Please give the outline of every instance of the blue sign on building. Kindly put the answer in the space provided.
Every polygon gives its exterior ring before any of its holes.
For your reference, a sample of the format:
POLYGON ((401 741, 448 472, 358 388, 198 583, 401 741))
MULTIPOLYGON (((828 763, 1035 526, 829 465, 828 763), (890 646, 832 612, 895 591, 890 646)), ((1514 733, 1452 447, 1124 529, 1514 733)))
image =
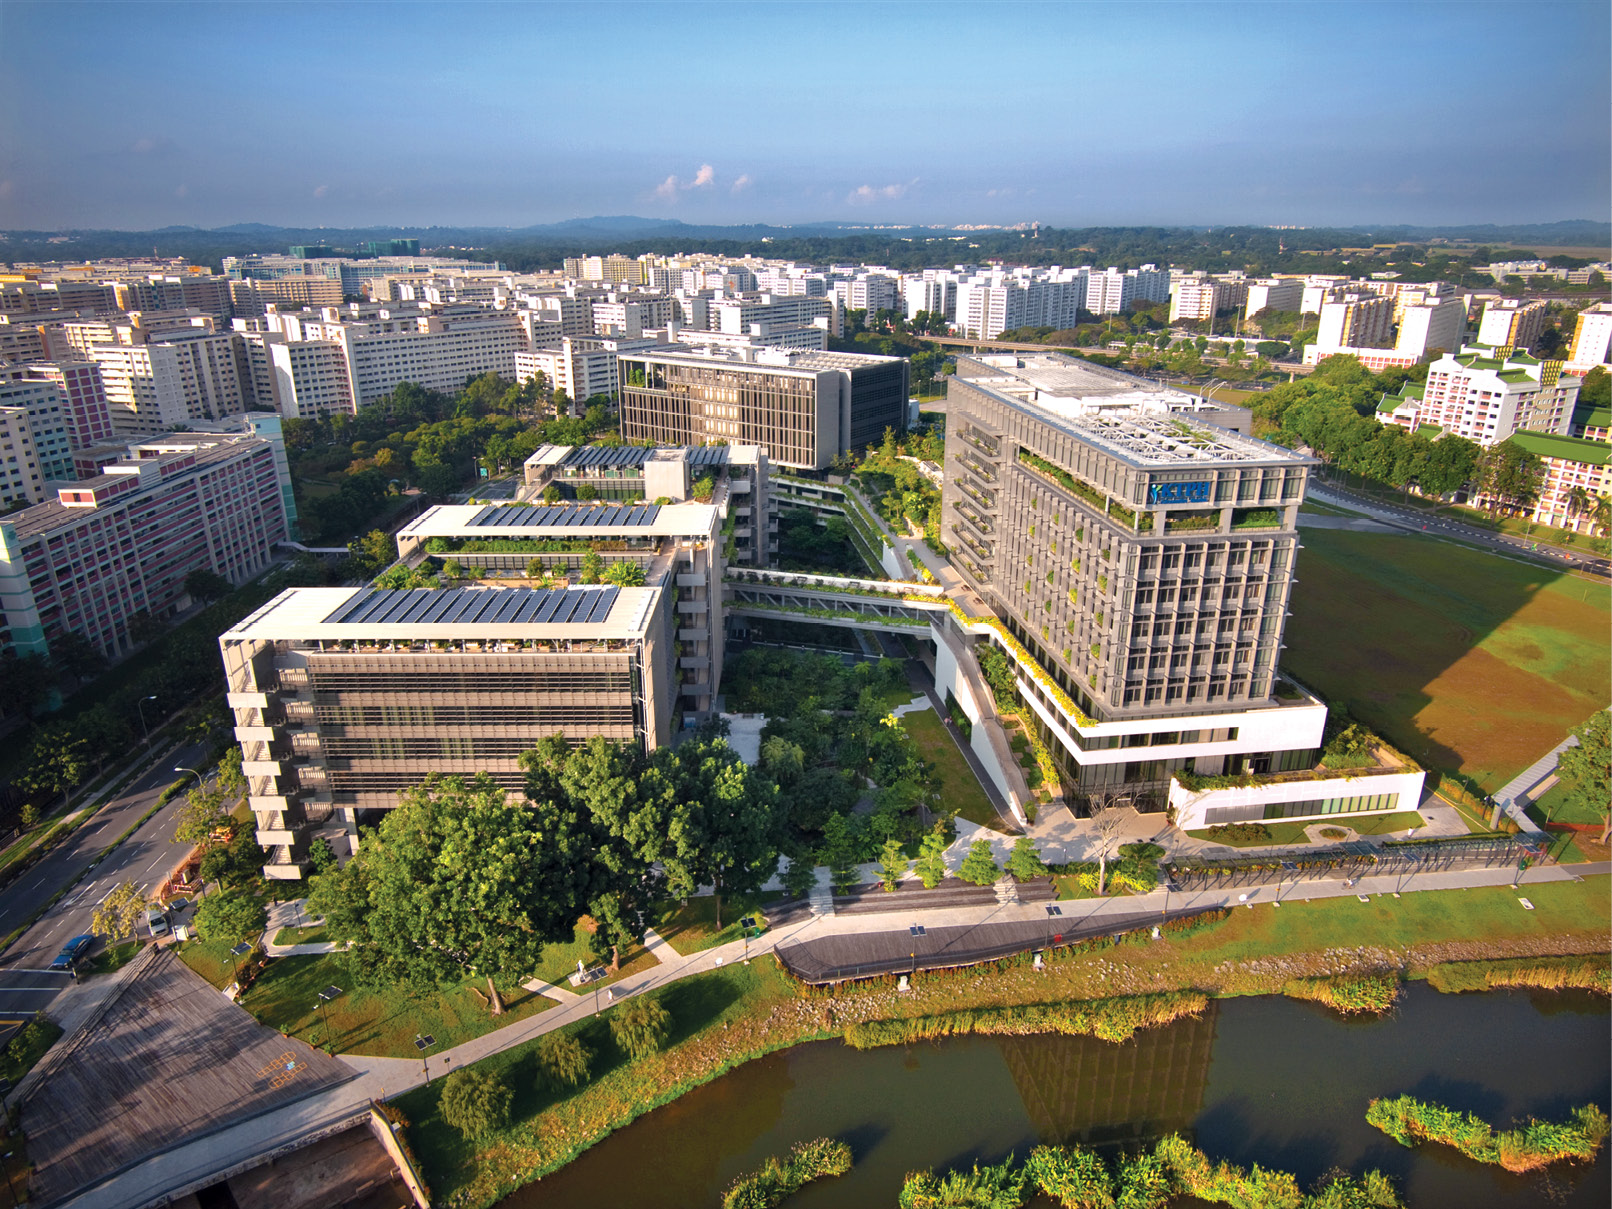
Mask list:
POLYGON ((1154 505, 1173 505, 1211 502, 1211 482, 1207 481, 1156 483, 1150 485, 1150 503, 1154 505))

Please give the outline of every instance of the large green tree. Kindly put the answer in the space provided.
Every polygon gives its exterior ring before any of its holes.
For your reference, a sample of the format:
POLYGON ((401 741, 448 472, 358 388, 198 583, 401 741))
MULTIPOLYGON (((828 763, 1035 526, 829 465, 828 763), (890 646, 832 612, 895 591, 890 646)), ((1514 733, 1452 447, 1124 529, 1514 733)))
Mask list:
POLYGON ((1578 745, 1563 750, 1558 761, 1558 776, 1570 799, 1588 807, 1604 817, 1600 841, 1605 844, 1612 829, 1612 715, 1606 710, 1600 710, 1571 733, 1579 739, 1578 745))
POLYGON ((435 990, 473 976, 485 978, 494 1014, 503 1010, 494 979, 519 980, 538 966, 544 943, 568 938, 586 905, 570 863, 577 858, 574 844, 553 841, 569 824, 549 803, 509 802, 503 790, 483 774, 475 779, 434 778, 401 794, 397 805, 345 866, 315 879, 310 907, 325 917, 331 940, 352 945, 348 958, 358 978, 373 985, 401 985, 422 991, 435 990))
POLYGON ((1502 508, 1521 510, 1530 507, 1537 498, 1545 475, 1544 464, 1538 456, 1524 449, 1514 441, 1509 439, 1485 449, 1478 463, 1478 489, 1487 498, 1490 515, 1502 508))

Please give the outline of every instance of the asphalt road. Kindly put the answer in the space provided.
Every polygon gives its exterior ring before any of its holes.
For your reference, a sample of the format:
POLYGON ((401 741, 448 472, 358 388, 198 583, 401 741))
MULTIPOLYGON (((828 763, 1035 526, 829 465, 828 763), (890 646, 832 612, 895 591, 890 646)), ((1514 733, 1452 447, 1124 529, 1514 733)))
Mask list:
MULTIPOLYGON (((94 907, 120 882, 131 879, 144 890, 153 891, 183 854, 172 840, 182 796, 154 816, 0 957, 0 967, 37 970, 46 967, 69 938, 88 931, 94 907)), ((205 755, 202 745, 180 747, 105 806, 40 862, 0 893, 0 934, 17 927, 38 905, 75 879, 119 836, 153 805, 163 789, 176 779, 175 765, 194 765, 205 755)), ((0 978, 0 1008, 12 1008, 4 980, 0 978)))
POLYGON ((1605 578, 1612 577, 1612 563, 1598 556, 1536 543, 1524 538, 1497 533, 1445 518, 1433 517, 1413 509, 1384 504, 1330 484, 1312 483, 1309 494, 1318 502, 1350 509, 1407 530, 1451 537, 1506 553, 1525 557, 1545 564, 1582 571, 1605 578))

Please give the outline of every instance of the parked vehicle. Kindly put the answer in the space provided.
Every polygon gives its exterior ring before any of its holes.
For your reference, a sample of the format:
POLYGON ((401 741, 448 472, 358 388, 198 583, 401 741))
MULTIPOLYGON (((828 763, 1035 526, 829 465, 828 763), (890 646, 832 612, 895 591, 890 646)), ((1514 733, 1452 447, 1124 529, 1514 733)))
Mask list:
POLYGON ((82 934, 69 940, 49 966, 50 970, 71 970, 92 945, 95 939, 93 935, 82 934))
POLYGON ((159 908, 152 908, 146 912, 146 922, 151 935, 155 938, 168 934, 171 930, 170 922, 166 913, 159 908))

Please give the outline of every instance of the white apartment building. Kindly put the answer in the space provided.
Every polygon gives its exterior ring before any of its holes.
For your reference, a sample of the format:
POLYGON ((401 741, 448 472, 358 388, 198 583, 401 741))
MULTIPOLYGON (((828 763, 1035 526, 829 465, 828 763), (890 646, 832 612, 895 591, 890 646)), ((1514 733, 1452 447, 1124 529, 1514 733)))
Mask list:
POLYGON ((722 297, 710 299, 707 308, 709 330, 734 334, 749 334, 755 324, 786 326, 810 326, 820 318, 827 318, 830 335, 843 335, 843 309, 837 298, 799 295, 784 297, 766 294, 756 294, 738 298, 722 297))
POLYGON ((572 400, 579 403, 597 395, 615 396, 619 390, 618 355, 658 346, 657 339, 641 337, 633 339, 614 338, 563 337, 559 346, 519 352, 515 355, 515 380, 523 383, 542 371, 551 389, 563 389, 572 400))
POLYGON ((1495 299, 1485 304, 1477 336, 1476 343, 1494 348, 1517 348, 1526 349, 1532 347, 1542 334, 1547 307, 1544 301, 1526 301, 1518 299, 1495 299))
POLYGON ((622 296, 612 294, 606 298, 593 300, 591 304, 592 330, 595 335, 632 339, 642 338, 644 330, 665 327, 679 310, 674 299, 664 296, 622 296))
POLYGON ((903 306, 900 283, 897 278, 881 274, 860 274, 847 281, 836 281, 832 292, 845 310, 865 310, 870 318, 879 310, 897 311, 903 306))
POLYGON ((1263 309, 1281 312, 1300 312, 1303 308, 1305 286, 1303 281, 1298 279, 1263 279, 1248 283, 1248 291, 1244 314, 1249 320, 1263 309))
POLYGON ((1541 362, 1525 353, 1514 353, 1502 360, 1490 348, 1474 346, 1441 357, 1429 366, 1427 379, 1418 396, 1413 390, 1386 399, 1377 414, 1381 422, 1397 424, 1412 431, 1423 425, 1434 425, 1451 434, 1471 440, 1486 447, 1505 440, 1525 429, 1537 434, 1568 435, 1582 379, 1559 373, 1560 362, 1541 362))
POLYGON ((1602 302, 1581 312, 1577 318, 1567 364, 1570 370, 1585 372, 1589 369, 1612 361, 1612 303, 1602 302))
POLYGON ((1164 303, 1169 301, 1170 276, 1168 270, 1161 270, 1151 263, 1136 269, 1123 271, 1111 267, 1100 273, 1090 271, 1087 279, 1085 309, 1096 315, 1120 313, 1140 303, 1164 303))
POLYGON ((0 509, 8 511, 22 504, 36 504, 42 500, 43 481, 34 447, 27 408, 23 406, 0 406, 0 509))
POLYGON ((1045 327, 1061 330, 1076 326, 1081 310, 1087 308, 1090 275, 1087 269, 1065 269, 1054 266, 1050 269, 993 270, 974 274, 958 284, 953 319, 959 334, 992 340, 1003 332, 1025 327, 1045 327))
POLYGON ((1222 288, 1219 282, 1206 278, 1184 278, 1171 285, 1169 321, 1173 323, 1178 320, 1212 320, 1221 305, 1222 288))
POLYGON ((123 329, 134 343, 95 343, 88 353, 100 368, 115 431, 120 435, 145 436, 183 427, 195 421, 216 420, 246 411, 233 336, 193 329, 153 332, 140 328, 123 329))
POLYGON ((1342 355, 1356 356, 1366 368, 1378 371, 1390 366, 1411 366, 1426 358, 1434 349, 1447 351, 1460 347, 1465 334, 1466 305, 1462 297, 1420 291, 1397 298, 1370 293, 1350 293, 1321 305, 1318 339, 1304 350, 1304 364, 1313 365, 1329 356, 1342 355), (1399 316, 1397 337, 1392 327, 1396 310, 1399 316))
POLYGON ((905 274, 901 280, 906 319, 912 320, 921 312, 943 315, 948 321, 954 319, 956 314, 957 292, 960 275, 954 271, 927 269, 921 273, 905 274))
MULTIPOLYGON (((335 346, 344 363, 353 408, 377 401, 405 381, 448 393, 462 388, 468 379, 491 371, 513 378, 516 354, 528 347, 522 325, 515 312, 485 310, 478 307, 431 308, 405 305, 350 304, 344 307, 294 314, 271 313, 265 317, 266 330, 283 335, 288 344, 311 342, 335 346)), ((303 366, 319 381, 321 393, 312 396, 308 407, 334 409, 341 405, 338 393, 324 380, 331 367, 325 354, 308 353, 303 366)), ((285 381, 277 376, 283 409, 285 381)))
POLYGON ((1387 298, 1364 293, 1348 295, 1338 300, 1321 303, 1318 337, 1311 348, 1327 350, 1325 356, 1346 348, 1387 348, 1392 340, 1393 301, 1387 298))

